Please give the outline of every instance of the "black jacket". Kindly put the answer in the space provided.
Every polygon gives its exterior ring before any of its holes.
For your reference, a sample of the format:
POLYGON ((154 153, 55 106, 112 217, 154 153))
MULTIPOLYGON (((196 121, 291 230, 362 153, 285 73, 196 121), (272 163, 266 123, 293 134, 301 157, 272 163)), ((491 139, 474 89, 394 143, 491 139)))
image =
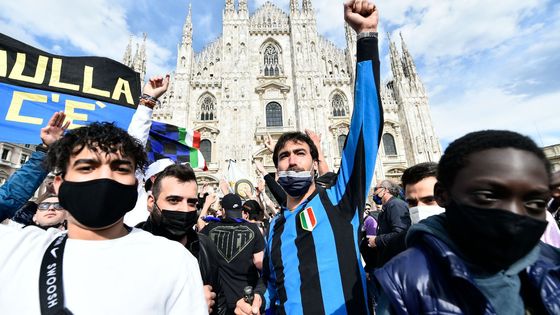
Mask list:
MULTIPOLYGON (((219 277, 218 253, 215 245, 209 237, 203 234, 197 233, 194 231, 187 236, 187 243, 185 246, 198 261, 202 280, 204 285, 208 285, 212 286, 212 290, 216 293, 216 302, 213 308, 211 315, 221 315, 226 314, 227 306, 225 296, 221 287, 219 277)), ((145 222, 139 223, 136 227, 149 232, 155 235, 162 236, 162 233, 159 233, 158 228, 151 222, 150 218, 145 222)))
POLYGON ((395 256, 406 249, 405 242, 406 233, 411 225, 411 219, 407 203, 393 196, 387 203, 383 205, 382 210, 378 217, 378 227, 376 241, 378 262, 376 266, 380 267, 395 256))

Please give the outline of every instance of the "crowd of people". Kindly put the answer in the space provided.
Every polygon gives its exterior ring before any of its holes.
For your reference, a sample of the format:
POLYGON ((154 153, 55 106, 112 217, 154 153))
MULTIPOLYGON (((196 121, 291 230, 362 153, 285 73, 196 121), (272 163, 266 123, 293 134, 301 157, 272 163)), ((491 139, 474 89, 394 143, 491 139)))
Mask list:
POLYGON ((152 120, 154 102, 168 90, 169 76, 151 78, 144 88, 143 95, 127 131, 105 121, 69 131, 64 112, 56 112, 40 133, 41 143, 31 158, 0 187, 0 313, 5 314, 409 314, 560 314, 560 232, 556 221, 560 216, 560 172, 552 173, 551 166, 540 148, 529 138, 514 132, 489 130, 470 133, 450 143, 440 161, 417 164, 405 170, 399 183, 385 178, 371 187, 384 120, 379 90, 378 11, 374 4, 360 0, 349 0, 344 6, 345 21, 358 33, 355 98, 351 123, 338 172, 331 172, 323 156, 320 136, 312 131, 284 133, 275 143, 269 138, 266 143, 277 171, 271 174, 256 160, 255 169, 262 178, 254 192, 234 193, 227 182, 222 181, 218 191, 197 182, 196 172, 188 165, 162 158, 148 165, 145 148, 152 120), (47 191, 32 202, 31 197, 42 183, 47 182, 47 191))

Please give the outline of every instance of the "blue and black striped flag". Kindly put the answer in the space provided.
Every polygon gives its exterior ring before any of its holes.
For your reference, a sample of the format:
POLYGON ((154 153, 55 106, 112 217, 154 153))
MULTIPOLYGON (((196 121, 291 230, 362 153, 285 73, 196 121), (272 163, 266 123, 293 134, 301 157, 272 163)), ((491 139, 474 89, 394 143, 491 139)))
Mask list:
POLYGON ((163 158, 168 158, 178 163, 189 163, 193 169, 207 170, 207 166, 204 158, 200 150, 200 133, 197 131, 189 130, 172 125, 154 121, 150 130, 146 148, 149 162, 151 163, 163 158))

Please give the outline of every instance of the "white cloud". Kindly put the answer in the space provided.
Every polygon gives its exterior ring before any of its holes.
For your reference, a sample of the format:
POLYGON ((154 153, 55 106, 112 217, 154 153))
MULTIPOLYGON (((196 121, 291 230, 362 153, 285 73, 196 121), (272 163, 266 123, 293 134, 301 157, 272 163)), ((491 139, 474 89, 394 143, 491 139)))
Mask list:
POLYGON ((433 59, 444 57, 460 57, 496 47, 519 34, 523 30, 518 23, 526 14, 544 5, 545 0, 529 0, 521 2, 514 0, 506 0, 491 2, 480 0, 466 1, 458 0, 446 1, 428 0, 420 2, 411 2, 405 8, 401 5, 395 8, 389 6, 387 22, 401 25, 395 32, 401 31, 405 36, 415 56, 433 59), (391 13, 392 9, 399 10, 391 13))
POLYGON ((539 145, 544 146, 558 143, 558 126, 557 121, 560 116, 560 107, 557 102, 560 98, 560 91, 541 95, 537 97, 531 97, 509 94, 500 89, 493 87, 488 87, 480 90, 471 90, 448 101, 432 107, 432 116, 436 131, 445 142, 451 141, 469 132, 486 129, 504 129, 516 131, 531 136, 539 145))
MULTIPOLYGON (((69 45, 88 55, 104 56, 121 61, 131 32, 127 22, 127 8, 106 0, 75 1, 71 0, 49 0, 45 1, 20 0, 16 1, 0 1, 0 25, 4 33, 15 38, 54 53, 60 53, 68 51, 70 47, 59 49, 63 45, 69 45), (45 41, 51 41, 56 44, 44 46, 45 41)), ((149 62, 149 69, 167 69, 167 62, 171 54, 168 50, 158 45, 151 39, 148 43, 149 55, 154 56, 149 62)))

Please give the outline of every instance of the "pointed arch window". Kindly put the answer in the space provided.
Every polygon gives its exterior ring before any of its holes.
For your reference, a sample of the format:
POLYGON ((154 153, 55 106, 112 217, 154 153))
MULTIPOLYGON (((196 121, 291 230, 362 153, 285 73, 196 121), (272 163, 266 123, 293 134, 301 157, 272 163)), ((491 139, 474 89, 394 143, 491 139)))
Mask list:
POLYGON ((343 151, 347 136, 348 135, 339 135, 338 138, 338 147, 340 156, 342 156, 343 151))
POLYGON ((200 105, 200 114, 199 116, 200 120, 207 121, 211 121, 216 119, 216 101, 214 97, 210 95, 206 95, 202 97, 201 96, 200 105))
POLYGON ((348 112, 348 108, 346 104, 345 98, 339 93, 335 93, 337 94, 334 94, 331 101, 332 109, 332 115, 335 117, 344 117, 346 116, 348 112))
POLYGON ((278 50, 273 44, 269 44, 264 51, 264 76, 280 76, 279 54, 278 50))
POLYGON ((210 140, 205 139, 200 142, 200 151, 202 154, 206 162, 206 163, 210 163, 212 158, 212 144, 210 140))
POLYGON ((384 148, 385 156, 394 155, 392 156, 397 155, 397 152, 395 142, 393 135, 389 134, 390 133, 385 133, 382 138, 384 148))
POLYGON ((279 127, 283 126, 282 115, 282 108, 280 104, 276 102, 271 102, 266 105, 266 123, 267 127, 279 127))

